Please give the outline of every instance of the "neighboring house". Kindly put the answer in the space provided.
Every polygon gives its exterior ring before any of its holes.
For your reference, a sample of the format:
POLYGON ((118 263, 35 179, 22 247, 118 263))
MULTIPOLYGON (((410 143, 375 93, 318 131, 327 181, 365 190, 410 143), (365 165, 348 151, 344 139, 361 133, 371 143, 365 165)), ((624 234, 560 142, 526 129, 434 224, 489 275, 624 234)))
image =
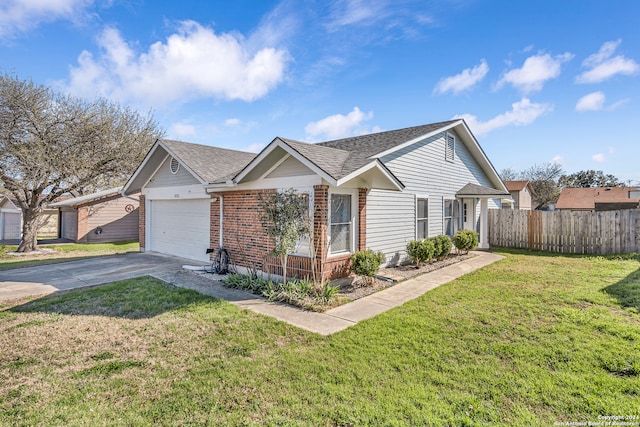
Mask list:
POLYGON ((8 196, 0 195, 0 241, 17 240, 21 239, 22 229, 22 212, 12 200, 8 196))
POLYGON ((295 255, 290 256, 291 275, 310 275, 312 263, 330 279, 348 274, 350 256, 354 251, 367 248, 383 251, 390 265, 406 259, 406 246, 409 241, 439 234, 453 235, 460 228, 479 230, 481 247, 487 248, 487 209, 500 207, 500 199, 510 194, 463 119, 444 122, 314 144, 277 137, 258 155, 220 148, 167 140, 158 140, 125 186, 122 194, 141 193, 140 238, 141 250, 161 252, 204 262, 210 260, 205 249, 225 246, 236 266, 257 268, 277 274, 266 257, 272 248, 272 243, 262 229, 260 218, 260 199, 278 190, 293 188, 308 201, 314 238, 301 240, 295 255))
POLYGON ((58 202, 50 204, 49 208, 55 208, 59 210, 58 237, 82 243, 133 241, 138 241, 139 211, 139 195, 124 197, 120 194, 123 188, 119 187, 87 195, 71 198, 58 202))
POLYGON ((503 207, 524 210, 532 210, 532 198, 534 191, 531 183, 527 180, 519 180, 515 181, 504 181, 505 186, 511 195, 513 201, 512 205, 503 205, 503 207))
POLYGON ((608 187, 604 188, 563 188, 556 204, 556 209, 563 210, 573 210, 596 211, 627 209, 635 209, 640 207, 640 188, 632 187, 608 187))

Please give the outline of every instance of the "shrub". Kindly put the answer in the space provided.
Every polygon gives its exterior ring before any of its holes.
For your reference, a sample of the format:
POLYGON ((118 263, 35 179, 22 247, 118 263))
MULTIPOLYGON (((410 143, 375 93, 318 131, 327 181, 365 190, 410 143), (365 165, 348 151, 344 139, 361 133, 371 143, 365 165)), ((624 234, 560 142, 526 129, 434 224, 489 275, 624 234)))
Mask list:
POLYGON ((433 258, 435 250, 434 243, 430 239, 426 239, 421 241, 410 241, 407 247, 407 252, 411 258, 412 258, 418 268, 423 262, 425 262, 433 258))
POLYGON ((450 237, 446 235, 433 236, 430 240, 434 243, 434 257, 438 259, 438 260, 442 260, 448 256, 451 251, 452 247, 452 242, 450 237))
POLYGON ((362 251, 358 251, 353 254, 351 258, 352 262, 352 269, 356 275, 370 278, 372 279, 366 280, 370 283, 373 283, 373 278, 382 263, 384 263, 386 259, 383 253, 379 251, 375 252, 370 249, 362 251))
POLYGON ((337 299, 337 295, 340 291, 339 287, 330 285, 330 282, 316 283, 312 280, 304 279, 294 279, 290 280, 285 283, 280 282, 276 282, 259 277, 255 277, 239 274, 230 274, 222 281, 225 286, 251 292, 265 297, 271 301, 277 301, 286 303, 316 311, 322 311, 334 304, 337 299))
POLYGON ((453 239, 453 243, 459 252, 460 251, 466 253, 470 250, 476 248, 478 244, 479 236, 477 232, 472 230, 460 230, 455 233, 453 239))

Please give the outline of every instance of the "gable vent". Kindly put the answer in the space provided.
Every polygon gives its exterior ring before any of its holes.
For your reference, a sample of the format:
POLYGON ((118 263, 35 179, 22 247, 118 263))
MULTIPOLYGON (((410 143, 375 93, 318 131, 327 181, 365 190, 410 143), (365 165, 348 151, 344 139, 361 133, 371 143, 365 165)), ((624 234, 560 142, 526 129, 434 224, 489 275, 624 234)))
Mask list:
POLYGON ((453 134, 447 133, 446 136, 445 158, 448 161, 454 162, 455 144, 455 138, 453 134))
POLYGON ((177 159, 172 157, 171 160, 170 165, 170 169, 172 174, 177 174, 180 168, 180 164, 177 159))

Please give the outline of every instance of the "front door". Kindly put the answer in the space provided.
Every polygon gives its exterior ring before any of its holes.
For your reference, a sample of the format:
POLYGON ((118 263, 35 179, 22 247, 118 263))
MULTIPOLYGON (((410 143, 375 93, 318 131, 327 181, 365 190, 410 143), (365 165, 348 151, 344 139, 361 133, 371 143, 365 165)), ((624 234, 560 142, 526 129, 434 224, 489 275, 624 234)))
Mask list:
POLYGON ((476 230, 475 223, 475 199, 463 199, 462 208, 462 228, 468 230, 476 230))

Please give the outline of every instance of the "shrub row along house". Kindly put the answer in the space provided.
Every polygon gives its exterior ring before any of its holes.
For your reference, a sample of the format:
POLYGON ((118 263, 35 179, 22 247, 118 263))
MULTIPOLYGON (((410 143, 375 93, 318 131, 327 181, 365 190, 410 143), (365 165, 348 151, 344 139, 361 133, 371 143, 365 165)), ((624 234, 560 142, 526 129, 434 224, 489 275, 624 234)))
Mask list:
POLYGON ((501 199, 510 194, 463 119, 437 123, 313 144, 277 137, 257 155, 238 151, 169 140, 158 140, 122 190, 125 195, 140 193, 140 250, 161 252, 204 262, 210 260, 206 249, 223 246, 228 249, 232 263, 239 267, 255 268, 277 274, 278 263, 266 257, 273 247, 261 227, 260 199, 275 191, 293 188, 307 201, 312 225, 312 237, 301 241, 295 254, 290 257, 288 275, 310 276, 313 262, 326 279, 348 275, 350 256, 354 251, 370 248, 384 252, 389 265, 406 259, 406 246, 409 241, 439 234, 453 235, 460 228, 476 230, 480 233, 480 247, 487 247, 487 209, 501 207, 501 199))

